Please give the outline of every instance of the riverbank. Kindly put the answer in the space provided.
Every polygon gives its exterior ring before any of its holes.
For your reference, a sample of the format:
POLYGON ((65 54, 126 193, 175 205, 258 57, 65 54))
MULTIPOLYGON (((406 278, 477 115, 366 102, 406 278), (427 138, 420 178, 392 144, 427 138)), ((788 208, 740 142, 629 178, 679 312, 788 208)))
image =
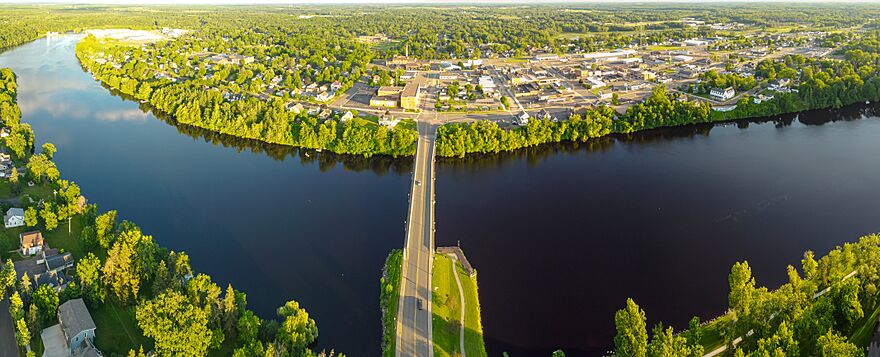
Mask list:
MULTIPOLYGON (((13 315, 17 335, 31 337, 21 348, 27 347, 39 355, 43 349, 39 331, 57 321, 53 309, 68 300, 80 298, 84 300, 98 331, 94 339, 95 346, 108 355, 125 355, 139 348, 162 355, 184 350, 190 356, 231 355, 234 351, 248 355, 259 354, 267 348, 285 348, 305 351, 313 348, 317 333, 314 320, 295 301, 289 301, 278 313, 283 324, 295 317, 309 335, 298 345, 290 345, 283 332, 257 335, 257 331, 268 321, 258 317, 247 307, 244 293, 227 285, 224 290, 206 274, 193 271, 187 254, 161 247, 135 224, 126 220, 118 221, 116 210, 100 214, 95 204, 86 204, 77 184, 63 179, 53 160, 57 155, 54 144, 44 143, 40 153, 34 151, 34 137, 29 124, 21 122, 21 114, 17 104, 16 77, 3 68, 3 81, 0 85, 0 116, 3 126, 12 128, 12 134, 3 141, 3 151, 11 151, 16 162, 26 163, 27 170, 16 172, 0 186, 0 201, 25 209, 25 226, 4 230, 0 236, 0 243, 18 248, 17 235, 25 231, 41 231, 45 244, 61 253, 70 253, 76 274, 64 267, 56 268, 61 281, 48 289, 35 277, 31 284, 15 284, 12 299, 24 302, 13 315), (57 305, 32 304, 38 293, 50 295, 57 305), (34 323, 29 316, 25 325, 23 311, 36 312, 40 319, 34 323), (206 311, 215 311, 217 317, 210 320, 206 311), (30 132, 30 137, 18 138, 23 132, 30 132), (164 306, 175 306, 175 311, 164 310, 164 306)), ((8 273, 10 262, 1 272, 8 273)), ((23 261, 29 257, 16 257, 23 261)))
POLYGON ((382 317, 382 355, 386 357, 394 357, 395 351, 397 318, 399 295, 401 285, 400 283, 402 264, 402 250, 398 249, 394 249, 389 253, 382 271, 382 276, 380 279, 380 306, 382 317))
POLYGON ((368 119, 337 111, 330 115, 329 108, 321 110, 321 114, 309 112, 302 108, 295 110, 287 107, 289 103, 281 97, 263 100, 264 93, 250 93, 224 78, 205 77, 201 79, 183 78, 170 78, 166 70, 146 67, 148 62, 141 61, 123 62, 122 58, 141 49, 139 45, 119 41, 98 39, 89 35, 76 44, 76 55, 82 65, 96 80, 113 89, 150 105, 153 110, 167 114, 180 123, 242 138, 258 140, 267 143, 370 157, 376 155, 397 157, 414 155, 417 135, 413 121, 404 121, 391 128, 379 124, 376 118, 368 119), (156 72, 148 76, 144 71, 156 72))
POLYGON ((465 267, 454 254, 443 254, 438 251, 434 257, 434 262, 432 274, 432 285, 434 289, 432 295, 434 350, 436 356, 459 356, 482 357, 487 355, 484 342, 477 285, 476 271, 468 273, 465 267))

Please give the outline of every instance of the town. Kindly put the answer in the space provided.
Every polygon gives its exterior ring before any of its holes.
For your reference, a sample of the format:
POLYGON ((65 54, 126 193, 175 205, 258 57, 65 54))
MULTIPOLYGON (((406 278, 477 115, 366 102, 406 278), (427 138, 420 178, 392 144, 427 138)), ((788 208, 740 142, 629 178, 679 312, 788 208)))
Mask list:
MULTIPOLYGON (((536 47, 529 56, 515 57, 515 53, 481 52, 484 58, 456 60, 422 60, 409 56, 408 51, 387 59, 374 59, 364 67, 360 78, 346 72, 336 79, 319 80, 293 79, 290 70, 316 70, 309 64, 289 59, 267 79, 266 70, 276 68, 279 58, 270 56, 261 58, 231 52, 183 51, 184 60, 168 61, 156 47, 158 42, 185 36, 188 31, 176 29, 157 31, 120 30, 88 32, 98 37, 140 43, 141 55, 134 57, 130 47, 121 58, 99 52, 93 60, 100 65, 108 64, 119 70, 137 58, 151 66, 156 80, 175 81, 202 80, 202 89, 221 92, 224 100, 234 102, 251 97, 261 101, 283 100, 287 110, 297 115, 301 113, 322 119, 334 118, 342 122, 358 116, 393 129, 400 121, 429 115, 440 123, 485 120, 491 120, 508 127, 527 125, 529 119, 563 120, 597 106, 608 106, 623 114, 629 106, 644 101, 656 86, 664 85, 684 101, 702 101, 710 104, 716 112, 733 110, 744 97, 756 104, 774 99, 775 94, 797 92, 797 75, 784 75, 771 79, 755 75, 755 69, 762 60, 781 61, 786 54, 818 59, 829 57, 837 45, 834 32, 778 32, 753 29, 741 23, 710 23, 687 17, 680 22, 687 27, 709 26, 713 29, 733 31, 729 37, 709 37, 651 43, 595 52, 558 54, 536 47), (747 31, 754 35, 749 43, 742 43, 739 33, 747 31)), ((358 41, 372 45, 394 41, 385 35, 359 36, 358 41)))

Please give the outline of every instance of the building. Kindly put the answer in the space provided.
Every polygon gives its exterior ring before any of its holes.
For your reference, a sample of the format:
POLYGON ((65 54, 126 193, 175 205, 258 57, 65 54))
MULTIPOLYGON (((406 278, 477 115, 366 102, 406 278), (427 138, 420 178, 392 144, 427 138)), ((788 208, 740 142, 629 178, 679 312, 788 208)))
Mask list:
POLYGON ((767 95, 763 94, 759 94, 753 98, 753 102, 756 104, 761 104, 762 102, 771 100, 775 98, 772 94, 767 95))
POLYGON ((300 114, 304 109, 303 105, 299 103, 291 102, 286 105, 286 109, 291 112, 295 114, 300 114))
POLYGON ((695 39, 690 39, 692 40, 687 40, 682 43, 686 46, 704 46, 708 44, 708 41, 695 39))
POLYGON ((556 54, 539 54, 534 57, 535 62, 536 61, 542 61, 559 60, 559 56, 556 54))
POLYGON ((735 96, 735 91, 732 87, 728 87, 723 89, 721 88, 712 88, 710 92, 710 96, 715 99, 725 101, 730 99, 735 96))
POLYGON ((391 66, 405 65, 410 62, 409 58, 405 56, 398 55, 394 55, 391 59, 385 61, 386 66, 393 67, 391 66))
POLYGON ((41 336, 44 347, 43 357, 70 356, 101 356, 100 352, 94 347, 94 341, 96 326, 82 298, 68 301, 58 307, 58 319, 59 323, 43 330, 41 336))
POLYGON ((415 83, 411 82, 405 86, 401 92, 400 99, 400 105, 403 109, 412 110, 417 110, 419 105, 421 89, 419 85, 415 83))
POLYGON ((21 254, 26 256, 36 254, 42 251, 44 243, 43 237, 40 231, 33 231, 31 232, 25 232, 20 234, 20 242, 21 254))
POLYGON ((398 97, 396 96, 373 96, 370 100, 369 105, 375 107, 381 107, 392 108, 397 107, 398 97))
POLYGON ((673 62, 684 63, 690 62, 694 60, 694 57, 685 55, 676 55, 671 58, 673 62))
POLYGON ((527 125, 530 118, 530 116, 527 112, 523 111, 521 114, 514 119, 513 124, 521 126, 523 126, 527 125))
POLYGON ((340 122, 344 122, 353 119, 354 117, 353 113, 350 111, 346 111, 340 118, 340 122))
POLYGON ((618 51, 604 52, 597 52, 584 54, 583 58, 588 61, 614 60, 621 58, 627 58, 636 55, 637 52, 634 50, 616 50, 618 51))
POLYGON ((60 292, 67 284, 71 279, 66 275, 66 271, 74 266, 74 260, 72 255, 69 251, 61 254, 56 250, 45 246, 45 249, 29 259, 14 261, 14 267, 17 278, 21 279, 24 275, 28 275, 32 279, 34 286, 43 285, 48 285, 60 292))
POLYGON ((4 224, 5 228, 11 228, 24 226, 24 210, 21 208, 17 208, 13 207, 8 209, 4 217, 4 224))
POLYGON ((386 111, 383 115, 379 117, 378 122, 379 125, 385 126, 390 128, 394 128, 400 121, 400 119, 399 118, 395 118, 390 112, 386 111))
POLYGON ((391 96, 399 94, 403 89, 403 87, 395 86, 383 86, 378 88, 377 92, 377 96, 382 97, 387 96, 391 96))

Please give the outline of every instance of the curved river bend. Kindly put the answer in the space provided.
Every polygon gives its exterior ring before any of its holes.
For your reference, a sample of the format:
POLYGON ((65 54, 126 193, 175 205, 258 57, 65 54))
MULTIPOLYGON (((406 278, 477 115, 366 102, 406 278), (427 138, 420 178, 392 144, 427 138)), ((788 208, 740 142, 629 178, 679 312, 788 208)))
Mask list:
MULTIPOLYGON (((774 287, 785 280, 785 265, 798 263, 804 250, 811 249, 821 255, 834 246, 880 229, 876 214, 880 211, 880 163, 877 159, 880 124, 871 107, 779 117, 770 122, 723 126, 695 126, 642 133, 627 139, 608 138, 584 144, 553 145, 489 157, 437 162, 437 244, 461 244, 479 272, 483 322, 490 355, 544 355, 561 346, 570 355, 598 355, 611 346, 614 312, 631 296, 646 310, 651 325, 661 320, 683 328, 693 314, 709 319, 725 310, 728 271, 733 262, 748 259, 760 284, 774 287)), ((240 141, 169 124, 136 103, 116 97, 83 72, 73 53, 76 36, 42 39, 0 54, 0 67, 12 67, 19 76, 19 100, 25 121, 34 125, 38 143, 53 142, 60 148, 55 160, 65 177, 78 182, 91 201, 139 224, 163 246, 188 252, 195 268, 211 275, 220 285, 230 284, 248 293, 250 306, 266 318, 287 299, 298 299, 318 321, 321 348, 334 348, 352 356, 379 356, 378 280, 386 252, 403 244, 410 160, 368 159, 322 155, 240 141)))

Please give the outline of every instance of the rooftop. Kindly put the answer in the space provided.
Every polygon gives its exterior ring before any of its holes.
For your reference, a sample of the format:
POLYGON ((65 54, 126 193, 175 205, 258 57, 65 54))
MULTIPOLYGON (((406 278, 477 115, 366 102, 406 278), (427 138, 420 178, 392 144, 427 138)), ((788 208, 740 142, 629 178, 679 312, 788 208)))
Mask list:
POLYGON ((84 303, 83 298, 70 300, 59 306, 58 311, 59 321, 61 322, 62 328, 66 336, 74 336, 83 331, 95 329, 96 327, 89 312, 84 303))

